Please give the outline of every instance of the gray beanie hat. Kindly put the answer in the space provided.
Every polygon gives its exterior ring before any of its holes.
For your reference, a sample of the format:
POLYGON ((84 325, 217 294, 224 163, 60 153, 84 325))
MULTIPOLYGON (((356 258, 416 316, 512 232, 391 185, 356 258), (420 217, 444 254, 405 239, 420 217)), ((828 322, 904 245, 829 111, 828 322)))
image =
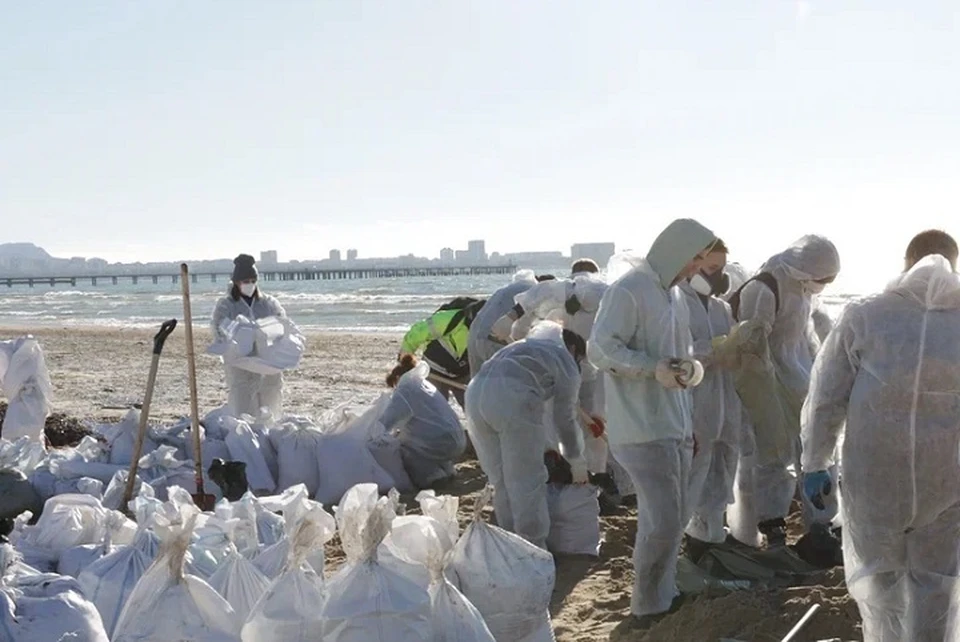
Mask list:
POLYGON ((247 280, 258 280, 258 271, 255 265, 255 260, 253 256, 245 254, 240 254, 234 260, 234 269, 232 277, 233 283, 238 284, 247 280))

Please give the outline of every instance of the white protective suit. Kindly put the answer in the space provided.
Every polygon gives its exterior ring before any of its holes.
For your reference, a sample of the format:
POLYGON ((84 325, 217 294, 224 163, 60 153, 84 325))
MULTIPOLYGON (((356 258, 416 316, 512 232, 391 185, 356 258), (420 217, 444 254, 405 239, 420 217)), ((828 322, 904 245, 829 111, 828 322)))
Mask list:
MULTIPOLYGON (((769 339, 770 347, 778 375, 799 402, 806 396, 813 364, 819 344, 811 318, 813 307, 813 296, 804 283, 837 276, 840 270, 839 255, 833 243, 821 236, 810 235, 800 239, 784 252, 769 259, 759 271, 773 274, 778 286, 779 310, 773 291, 762 282, 752 281, 742 288, 739 321, 756 320, 767 323, 772 329, 769 339)), ((754 467, 755 505, 749 512, 756 515, 758 521, 785 518, 796 489, 796 470, 790 470, 790 464, 795 468, 799 465, 799 453, 795 453, 794 462, 782 462, 754 467)))
POLYGON ((687 534, 701 541, 719 543, 725 541, 724 516, 727 505, 733 501, 733 488, 739 453, 739 444, 743 412, 731 373, 711 364, 712 339, 727 335, 733 326, 733 316, 727 303, 715 297, 702 297, 694 291, 689 282, 684 281, 678 287, 683 294, 689 311, 694 356, 706 365, 704 379, 693 391, 693 432, 697 440, 698 452, 692 463, 690 489, 691 518, 686 528, 687 534))
POLYGON ((406 471, 417 488, 427 488, 432 484, 454 474, 453 460, 462 455, 466 447, 466 435, 456 414, 449 403, 427 379, 430 373, 430 366, 423 362, 401 377, 380 420, 388 431, 396 431, 401 445, 401 453, 406 471))
MULTIPOLYGON (((261 408, 266 408, 273 418, 278 419, 281 415, 283 378, 282 374, 270 375, 262 375, 231 366, 225 365, 226 381, 228 388, 228 407, 232 415, 237 417, 246 414, 257 418, 261 416, 261 408)), ((285 311, 277 299, 258 290, 256 297, 249 304, 242 296, 235 300, 229 294, 218 301, 213 313, 212 327, 215 338, 224 338, 221 326, 225 321, 229 322, 241 315, 251 320, 256 320, 272 316, 279 317, 286 316, 285 311)))
POLYGON ((861 610, 865 640, 927 642, 960 639, 957 609, 960 604, 960 558, 957 551, 960 529, 960 280, 943 257, 929 256, 891 284, 883 294, 849 305, 825 344, 815 366, 802 420, 803 472, 827 470, 845 422, 842 492, 844 565, 848 588, 861 610))
MULTIPOLYGON (((551 320, 580 335, 585 341, 589 340, 602 297, 608 286, 598 275, 587 273, 576 273, 569 279, 560 279, 540 283, 516 297, 516 303, 524 308, 525 314, 514 323, 511 338, 516 341, 525 337, 533 325, 542 320, 551 320)), ((579 406, 591 416, 605 418, 603 377, 592 364, 583 363, 579 406)), ((590 473, 606 473, 608 465, 608 443, 601 438, 594 437, 592 433, 584 432, 585 450, 590 473)), ((552 404, 547 404, 545 421, 548 426, 552 425, 552 404)), ((549 437, 554 448, 558 445, 558 436, 554 434, 549 437)))
POLYGON ((467 353, 470 367, 471 376, 476 376, 484 362, 490 358, 503 346, 489 338, 494 324, 504 315, 510 312, 515 304, 515 297, 535 286, 537 283, 533 272, 529 270, 522 270, 517 272, 512 283, 497 290, 490 296, 473 321, 469 329, 468 349, 467 353))
POLYGON ((692 395, 689 390, 667 389, 654 377, 660 359, 692 357, 692 341, 689 326, 689 313, 682 294, 673 285, 687 263, 716 240, 712 232, 693 220, 678 220, 670 224, 655 240, 645 260, 611 285, 603 297, 588 347, 588 359, 609 377, 606 382, 607 433, 613 457, 629 472, 637 493, 637 530, 634 557, 636 579, 631 604, 631 612, 637 616, 668 611, 676 594, 676 560, 688 514, 687 496, 692 453, 692 395))
POLYGON ((547 501, 547 485, 548 475, 543 456, 547 445, 547 433, 543 420, 545 403, 553 399, 555 410, 555 422, 564 449, 570 459, 581 459, 583 444, 577 412, 580 377, 575 360, 563 343, 559 326, 555 326, 555 337, 528 338, 504 347, 485 363, 469 385, 466 396, 466 411, 470 436, 482 468, 495 489, 494 506, 498 523, 501 527, 516 533, 536 545, 545 548, 550 525, 547 501))

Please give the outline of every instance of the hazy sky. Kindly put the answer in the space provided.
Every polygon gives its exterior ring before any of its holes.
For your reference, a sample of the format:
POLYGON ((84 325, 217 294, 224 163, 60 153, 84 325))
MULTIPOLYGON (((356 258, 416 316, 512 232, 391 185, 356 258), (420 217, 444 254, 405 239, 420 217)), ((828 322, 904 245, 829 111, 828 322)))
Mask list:
POLYGON ((484 237, 490 251, 565 249, 574 241, 616 240, 620 247, 645 248, 662 225, 679 215, 699 218, 727 240, 737 258, 754 265, 805 232, 827 233, 841 249, 847 279, 878 284, 895 271, 910 234, 935 225, 960 235, 960 60, 960 10, 954 1, 735 0, 709 1, 458 0, 426 2, 399 0, 60 0, 0 1, 0 241, 33 241, 57 255, 96 255, 113 260, 207 258, 278 248, 282 258, 325 257, 330 248, 358 248, 362 257, 413 252, 435 257, 441 247, 484 237))

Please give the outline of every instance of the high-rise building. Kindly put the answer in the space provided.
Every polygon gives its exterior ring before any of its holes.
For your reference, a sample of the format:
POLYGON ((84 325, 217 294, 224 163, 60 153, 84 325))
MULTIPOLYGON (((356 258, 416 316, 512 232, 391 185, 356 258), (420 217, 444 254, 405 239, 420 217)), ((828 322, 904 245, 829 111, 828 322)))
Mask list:
POLYGON ((453 263, 455 259, 455 254, 453 249, 447 247, 440 250, 440 258, 441 262, 446 263, 453 263))
POLYGON ((278 252, 275 250, 271 250, 269 251, 262 251, 260 254, 260 263, 263 265, 276 265, 278 262, 278 252))
POLYGON ((485 240, 472 240, 468 242, 467 253, 470 259, 479 264, 485 263, 487 260, 487 255, 485 249, 485 240))
POLYGON ((597 262, 601 269, 605 267, 609 260, 615 253, 615 243, 610 242, 608 243, 579 243, 571 246, 571 260, 576 261, 582 259, 591 259, 597 262))
POLYGON ((358 257, 358 251, 355 249, 348 249, 347 252, 347 260, 350 261, 356 261, 358 257))
POLYGON ((341 252, 337 249, 332 249, 329 253, 329 260, 333 262, 341 262, 341 252))

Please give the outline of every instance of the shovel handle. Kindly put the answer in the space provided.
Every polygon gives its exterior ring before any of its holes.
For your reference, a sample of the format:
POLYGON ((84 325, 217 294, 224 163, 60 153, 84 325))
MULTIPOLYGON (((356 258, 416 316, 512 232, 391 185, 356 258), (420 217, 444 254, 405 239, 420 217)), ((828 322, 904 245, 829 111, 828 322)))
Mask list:
POLYGON ((160 355, 164 346, 166 339, 170 336, 177 326, 177 319, 171 319, 164 322, 157 333, 154 337, 154 342, 153 355, 160 355))

